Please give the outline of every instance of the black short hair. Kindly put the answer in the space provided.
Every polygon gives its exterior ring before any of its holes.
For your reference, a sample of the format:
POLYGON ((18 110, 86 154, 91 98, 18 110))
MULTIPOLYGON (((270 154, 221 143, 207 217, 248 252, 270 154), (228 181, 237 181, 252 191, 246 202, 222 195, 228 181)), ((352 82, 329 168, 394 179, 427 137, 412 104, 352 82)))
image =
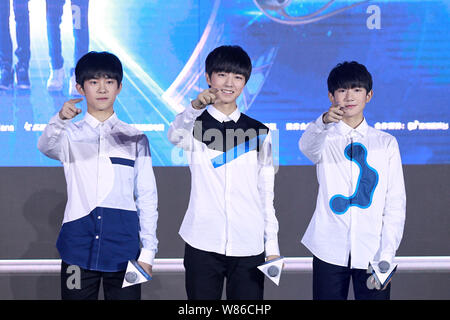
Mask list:
POLYGON ((99 52, 91 51, 80 58, 75 67, 75 72, 76 82, 83 87, 86 80, 92 79, 96 79, 102 77, 109 78, 117 80, 119 86, 122 81, 123 75, 123 70, 122 65, 118 57, 111 53, 107 52, 99 52))
POLYGON ((328 86, 328 90, 332 95, 338 88, 346 88, 344 89, 359 87, 366 89, 367 93, 371 91, 373 83, 371 75, 365 66, 355 61, 347 62, 347 61, 338 64, 331 70, 327 82, 328 86))
POLYGON ((247 53, 239 46, 235 45, 227 45, 225 46, 221 46, 216 48, 208 54, 205 63, 205 71, 211 78, 212 72, 229 72, 243 75, 246 83, 249 79, 251 74, 252 69, 252 65, 251 60, 247 53))

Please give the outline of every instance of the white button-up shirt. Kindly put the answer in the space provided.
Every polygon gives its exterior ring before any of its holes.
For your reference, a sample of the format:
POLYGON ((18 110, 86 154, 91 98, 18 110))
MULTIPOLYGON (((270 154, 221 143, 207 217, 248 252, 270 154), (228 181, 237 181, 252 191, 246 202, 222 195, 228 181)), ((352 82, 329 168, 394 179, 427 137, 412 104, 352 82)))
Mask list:
POLYGON ((87 112, 82 121, 61 120, 58 113, 50 120, 38 142, 38 149, 49 157, 61 161, 64 167, 68 198, 64 214, 63 224, 57 242, 57 246, 63 260, 68 263, 75 264, 87 269, 105 271, 117 271, 126 269, 128 260, 137 259, 152 265, 157 248, 156 228, 158 215, 157 208, 157 193, 148 140, 144 134, 131 126, 121 121, 114 114, 104 122, 100 122, 87 112))
POLYGON ((369 126, 365 120, 355 130, 343 122, 324 124, 321 116, 315 121, 310 123, 299 142, 300 149, 316 166, 319 187, 316 208, 310 223, 302 239, 302 243, 317 257, 325 262, 346 267, 351 254, 351 268, 367 269, 369 261, 387 260, 391 264, 402 237, 405 219, 406 199, 401 159, 397 141, 392 135, 369 126))
POLYGON ((191 172, 191 191, 189 205, 179 232, 184 241, 196 248, 206 251, 232 256, 245 256, 258 255, 265 251, 266 255, 279 255, 278 238, 278 225, 273 204, 274 192, 274 169, 272 159, 270 130, 261 123, 241 113, 237 109, 228 116, 211 106, 206 111, 189 107, 177 115, 170 127, 168 134, 170 142, 185 149, 191 172), (245 133, 248 139, 244 142, 239 144, 229 135, 245 133))

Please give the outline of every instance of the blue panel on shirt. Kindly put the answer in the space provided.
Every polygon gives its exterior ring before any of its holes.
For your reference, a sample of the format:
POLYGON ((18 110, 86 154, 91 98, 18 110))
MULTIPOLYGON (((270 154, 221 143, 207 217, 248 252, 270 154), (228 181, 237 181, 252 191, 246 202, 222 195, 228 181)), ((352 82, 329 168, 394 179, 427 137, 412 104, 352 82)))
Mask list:
POLYGON ((265 135, 260 135, 250 140, 240 144, 218 156, 210 160, 215 168, 219 167, 227 163, 248 152, 257 149, 257 144, 263 142, 267 136, 267 134, 263 134, 265 135))
POLYGON ((128 261, 137 259, 140 251, 139 226, 139 219, 136 211, 131 211, 119 209, 97 207, 88 215, 76 220, 68 222, 63 224, 57 242, 57 247, 62 259, 67 263, 77 265, 85 269, 109 272, 121 271, 126 269, 128 261), (99 238, 95 239, 98 234, 99 238))
POLYGON ((336 214, 344 214, 350 206, 356 206, 364 209, 370 206, 372 202, 372 197, 378 183, 378 172, 367 164, 367 149, 360 143, 352 143, 347 146, 344 151, 346 158, 356 163, 360 169, 360 174, 358 178, 358 182, 354 194, 350 197, 346 197, 342 195, 335 195, 330 200, 330 209, 336 214))
POLYGON ((220 122, 207 112, 203 112, 200 116, 196 118, 193 131, 193 135, 195 139, 206 145, 209 149, 222 152, 224 153, 210 160, 215 169, 229 162, 250 151, 256 150, 258 153, 270 129, 262 123, 242 113, 237 122, 231 121, 220 122))
POLYGON ((110 159, 113 165, 114 164, 124 165, 127 166, 134 167, 134 165, 135 161, 130 159, 123 158, 117 157, 110 157, 110 159))

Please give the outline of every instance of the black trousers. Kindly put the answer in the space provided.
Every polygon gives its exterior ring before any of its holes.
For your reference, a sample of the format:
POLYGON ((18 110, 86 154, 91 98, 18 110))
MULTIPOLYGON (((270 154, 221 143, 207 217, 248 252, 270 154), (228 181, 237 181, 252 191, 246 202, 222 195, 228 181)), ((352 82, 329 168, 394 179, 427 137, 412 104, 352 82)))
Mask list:
POLYGON ((226 296, 228 300, 262 300, 264 288, 264 274, 256 268, 257 266, 265 262, 265 257, 264 253, 255 256, 241 257, 233 257, 205 251, 194 248, 186 243, 184 259, 185 275, 185 280, 187 296, 189 300, 220 300, 222 296, 224 281, 226 277, 226 296))
POLYGON ((101 280, 103 280, 103 290, 105 300, 141 300, 141 285, 139 284, 123 288, 122 287, 125 271, 113 272, 106 272, 87 270, 74 265, 70 265, 63 261, 62 260, 61 269, 61 294, 62 300, 97 300, 98 298, 101 280))
POLYGON ((390 300, 390 290, 391 284, 389 283, 385 290, 378 290, 369 285, 368 284, 368 278, 372 275, 366 271, 368 270, 356 269, 350 269, 350 258, 349 261, 349 265, 346 267, 330 264, 321 260, 314 256, 313 259, 313 300, 347 300, 350 281, 351 278, 353 285, 355 300, 390 300))

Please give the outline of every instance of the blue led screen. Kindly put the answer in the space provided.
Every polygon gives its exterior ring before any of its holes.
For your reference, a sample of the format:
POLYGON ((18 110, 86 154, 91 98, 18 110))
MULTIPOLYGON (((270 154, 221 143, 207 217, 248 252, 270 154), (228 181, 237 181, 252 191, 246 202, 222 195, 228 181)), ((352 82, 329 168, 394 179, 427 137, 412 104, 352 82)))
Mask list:
MULTIPOLYGON (((70 77, 77 56, 89 50, 114 52, 121 60, 124 67, 123 89, 115 102, 115 110, 119 118, 145 132, 149 136, 154 166, 176 166, 187 164, 178 149, 170 144, 166 137, 170 122, 207 86, 204 77, 204 61, 208 53, 218 45, 235 44, 242 46, 253 60, 253 73, 238 103, 240 110, 269 125, 274 132, 277 162, 281 165, 308 165, 312 163, 298 150, 298 140, 308 124, 329 108, 326 81, 330 70, 339 62, 355 60, 366 65, 374 78, 374 97, 366 107, 365 114, 369 124, 392 134, 398 139, 404 164, 438 164, 450 162, 449 124, 450 42, 448 20, 450 5, 449 1, 319 1, 283 0, 166 0, 162 1, 42 0, 10 0, 2 1, 0 12, 1 68, 11 70, 13 78, 10 86, 6 83, 0 93, 0 166, 60 166, 59 162, 47 158, 37 150, 37 140, 51 117, 58 112, 64 102, 70 98, 70 77), (22 65, 28 67, 31 88, 22 90, 17 83, 15 70, 22 65), (49 88, 48 79, 54 68, 63 72, 61 88, 49 88), (29 12, 30 33, 27 37, 25 9, 29 12)), ((86 113, 86 105, 83 101, 80 106, 86 113)))

